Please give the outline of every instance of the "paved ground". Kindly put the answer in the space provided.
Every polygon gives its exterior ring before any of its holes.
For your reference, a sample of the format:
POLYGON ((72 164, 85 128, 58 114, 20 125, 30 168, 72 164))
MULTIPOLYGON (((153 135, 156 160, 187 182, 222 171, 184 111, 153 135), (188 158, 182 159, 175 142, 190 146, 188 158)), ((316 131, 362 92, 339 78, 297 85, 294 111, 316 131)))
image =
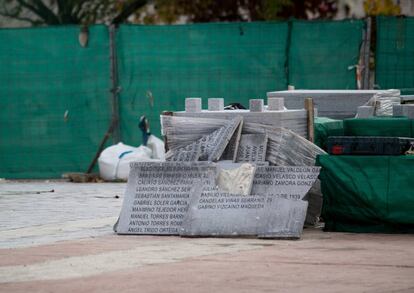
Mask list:
POLYGON ((0 292, 414 292, 414 235, 402 235, 326 233, 316 229, 307 229, 300 241, 286 241, 246 239, 192 238, 140 236, 118 236, 113 234, 112 227, 119 213, 125 184, 74 184, 62 182, 1 182, 0 187, 0 292))

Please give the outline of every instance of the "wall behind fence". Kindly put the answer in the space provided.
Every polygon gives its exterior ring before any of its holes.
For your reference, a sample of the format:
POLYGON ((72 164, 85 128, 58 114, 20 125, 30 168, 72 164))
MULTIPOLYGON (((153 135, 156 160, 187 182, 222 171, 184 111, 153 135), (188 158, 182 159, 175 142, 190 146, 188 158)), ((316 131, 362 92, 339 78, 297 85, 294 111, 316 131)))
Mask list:
POLYGON ((404 94, 414 94, 414 17, 406 17, 402 18, 396 17, 377 17, 377 34, 376 61, 376 83, 380 89, 385 89, 394 88, 401 89, 404 94))
MULTIPOLYGON (((138 146, 141 142, 141 135, 137 125, 140 115, 147 115, 150 120, 152 133, 160 135, 159 116, 162 110, 183 110, 185 97, 204 97, 204 108, 209 97, 224 97, 226 103, 239 102, 247 106, 249 98, 265 98, 267 91, 286 89, 289 82, 299 88, 355 88, 355 71, 346 68, 356 63, 361 37, 362 21, 326 22, 287 22, 247 23, 218 23, 171 26, 154 26, 122 25, 117 31, 115 40, 117 55, 119 87, 119 114, 121 121, 121 138, 124 143, 138 146)), ((103 26, 92 26, 90 30, 89 45, 85 48, 80 46, 78 40, 79 27, 59 27, 28 29, 0 29, 0 113, 0 177, 13 178, 36 178, 59 177, 65 172, 86 171, 109 125, 111 117, 109 38, 108 29, 103 26)))
POLYGON ((90 29, 89 45, 85 48, 81 47, 78 41, 79 27, 61 27, 22 29, 0 29, 0 178, 33 178, 60 177, 63 172, 74 171, 85 171, 93 157, 98 145, 108 126, 110 117, 109 92, 110 85, 109 72, 108 32, 106 26, 95 26, 90 29))
POLYGON ((286 88, 287 84, 285 70, 288 23, 266 23, 220 23, 168 26, 121 26, 117 34, 117 48, 120 83, 120 110, 122 139, 129 144, 140 144, 140 135, 137 125, 139 115, 145 115, 149 118, 152 132, 160 135, 159 114, 164 110, 183 110, 185 97, 202 97, 206 108, 208 97, 223 97, 226 103, 239 102, 248 107, 248 99, 253 98, 265 98, 267 91, 286 88))

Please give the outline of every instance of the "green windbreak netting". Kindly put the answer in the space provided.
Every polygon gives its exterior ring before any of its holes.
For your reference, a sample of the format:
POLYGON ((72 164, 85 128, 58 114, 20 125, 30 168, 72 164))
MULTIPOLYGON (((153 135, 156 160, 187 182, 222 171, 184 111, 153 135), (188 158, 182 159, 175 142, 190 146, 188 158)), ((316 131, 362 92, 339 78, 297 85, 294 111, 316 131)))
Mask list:
POLYGON ((362 39, 362 34, 364 22, 359 20, 345 21, 292 21, 291 39, 289 55, 289 76, 288 80, 289 84, 293 85, 298 89, 356 89, 356 70, 354 65, 358 64, 359 56, 359 50, 362 39))
POLYGON ((105 26, 90 27, 89 42, 86 48, 81 47, 78 40, 79 27, 56 27, 32 29, 0 29, 0 177, 13 178, 35 178, 60 177, 63 172, 76 171, 86 171, 108 126, 110 117, 109 95, 108 91, 110 86, 109 65, 108 32, 105 26))
POLYGON ((364 232, 384 232, 388 233, 399 232, 414 232, 414 187, 412 183, 414 176, 414 156, 343 156, 321 155, 317 157, 317 164, 322 167, 320 174, 321 186, 324 199, 322 214, 325 224, 325 229, 331 231, 364 232))
POLYGON ((127 143, 135 145, 140 144, 140 134, 137 126, 139 115, 145 115, 149 118, 152 132, 160 136, 159 115, 163 110, 184 110, 184 97, 203 97, 203 107, 207 107, 207 97, 225 97, 225 103, 239 102, 248 107, 248 100, 252 98, 265 98, 267 91, 286 89, 287 84, 285 71, 286 49, 288 30, 288 23, 212 23, 206 24, 166 26, 140 26, 122 25, 117 34, 117 48, 120 91, 120 109, 122 140, 127 143))
POLYGON ((376 59, 376 84, 382 89, 394 88, 401 89, 404 94, 414 94, 414 17, 377 17, 377 36, 376 59))
MULTIPOLYGON (((247 107, 249 98, 266 98, 266 92, 285 89, 289 83, 299 88, 355 88, 355 70, 347 68, 357 63, 363 21, 321 22, 292 22, 219 23, 166 26, 152 26, 122 25, 117 31, 115 41, 117 54, 119 89, 119 114, 121 122, 121 138, 126 144, 139 145, 142 141, 137 119, 142 115, 146 115, 150 121, 152 133, 160 135, 159 114, 164 110, 176 111, 184 109, 185 97, 202 97, 204 109, 209 97, 224 97, 226 103, 238 102, 247 107)), ((58 177, 65 172, 86 171, 111 120, 109 38, 108 29, 104 26, 93 26, 89 28, 89 40, 86 48, 79 45, 79 27, 71 26, 0 30, 0 177, 13 178, 35 178, 58 177)))

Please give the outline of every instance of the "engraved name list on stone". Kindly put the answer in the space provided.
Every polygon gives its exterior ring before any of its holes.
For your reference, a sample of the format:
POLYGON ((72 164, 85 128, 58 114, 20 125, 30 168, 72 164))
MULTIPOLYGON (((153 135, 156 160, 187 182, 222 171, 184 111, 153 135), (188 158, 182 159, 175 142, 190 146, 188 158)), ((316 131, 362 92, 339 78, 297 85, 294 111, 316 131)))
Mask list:
POLYGON ((306 194, 312 186, 318 176, 320 171, 320 167, 306 166, 261 166, 256 168, 251 194, 270 195, 274 195, 281 198, 292 199, 303 199, 306 194))
POLYGON ((139 234, 174 235, 178 234, 183 220, 188 209, 188 205, 191 198, 194 194, 201 191, 200 186, 208 186, 213 185, 216 175, 216 166, 206 162, 195 162, 191 163, 181 162, 138 162, 131 164, 131 169, 122 209, 117 229, 117 234, 139 234))

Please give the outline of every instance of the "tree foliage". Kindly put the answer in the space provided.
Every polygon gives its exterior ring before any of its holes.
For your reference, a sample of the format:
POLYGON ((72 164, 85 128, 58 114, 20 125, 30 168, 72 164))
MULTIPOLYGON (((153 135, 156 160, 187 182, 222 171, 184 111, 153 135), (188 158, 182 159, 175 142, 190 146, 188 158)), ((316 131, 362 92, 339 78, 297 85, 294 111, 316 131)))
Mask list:
POLYGON ((289 0, 194 0, 190 1, 186 0, 155 0, 153 10, 137 17, 141 21, 145 23, 160 23, 158 22, 172 23, 182 19, 189 22, 251 21, 272 20, 293 18, 306 19, 312 16, 323 18, 332 18, 336 12, 336 0, 303 0, 301 1, 289 0))
POLYGON ((398 15, 401 13, 401 9, 399 5, 394 3, 392 0, 365 0, 364 3, 364 9, 367 15, 373 16, 378 15, 398 15))
POLYGON ((336 0, 304 0, 300 1, 290 0, 0 0, 0 15, 14 19, 27 22, 32 25, 84 24, 85 25, 97 23, 123 23, 132 18, 132 22, 145 23, 173 23, 178 21, 189 22, 234 21, 250 21, 284 19, 292 17, 302 19, 306 19, 310 17, 332 18, 336 11, 336 0))
POLYGON ((148 4, 149 0, 1 0, 0 9, 0 15, 13 19, 30 23, 32 25, 49 25, 72 24, 83 24, 85 25, 97 23, 110 22, 120 23, 125 21, 128 17, 139 9, 148 4))

